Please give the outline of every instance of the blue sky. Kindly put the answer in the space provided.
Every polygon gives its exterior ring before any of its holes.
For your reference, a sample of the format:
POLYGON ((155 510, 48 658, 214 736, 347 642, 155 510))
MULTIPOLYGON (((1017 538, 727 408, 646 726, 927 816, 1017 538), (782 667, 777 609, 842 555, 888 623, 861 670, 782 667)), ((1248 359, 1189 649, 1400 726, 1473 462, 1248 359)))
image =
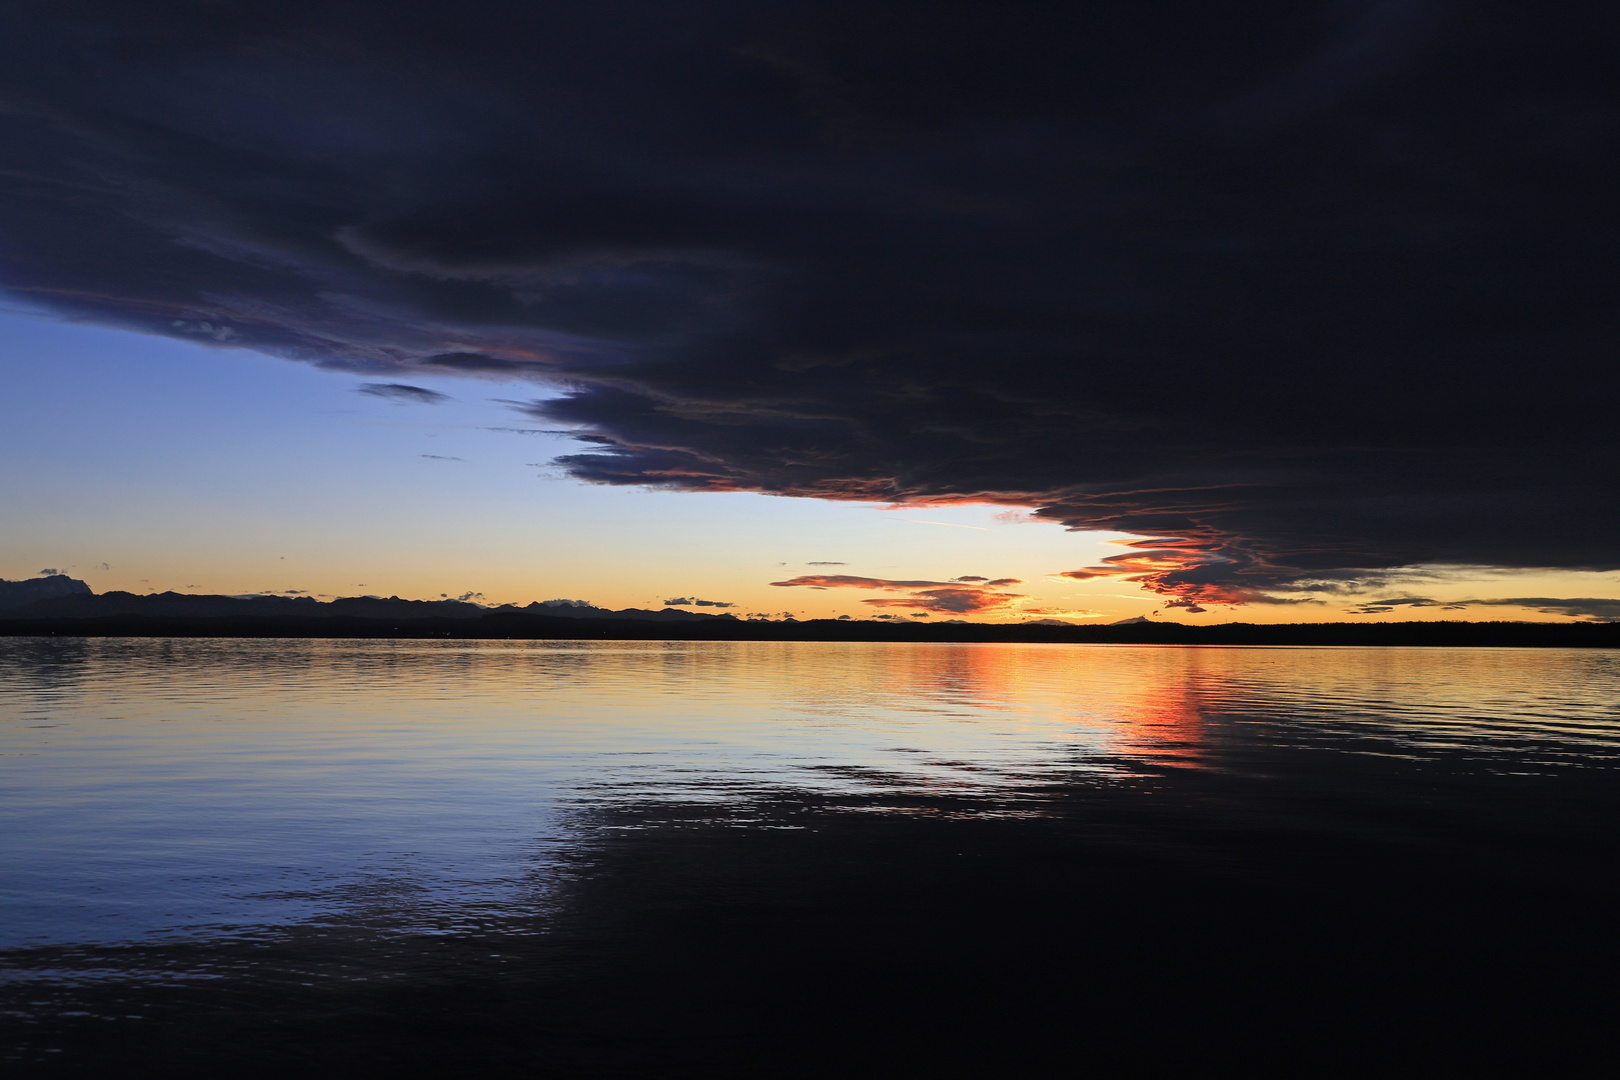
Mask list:
POLYGON ((451 377, 412 380, 447 396, 438 405, 403 402, 360 392, 370 380, 258 354, 58 320, 14 306, 0 317, 0 364, 11 392, 0 403, 0 451, 11 465, 0 479, 0 496, 8 507, 0 576, 14 579, 55 567, 105 589, 239 593, 296 589, 327 595, 381 594, 419 598, 480 593, 491 603, 569 597, 614 607, 644 606, 682 595, 731 602, 748 611, 865 614, 858 599, 879 594, 771 588, 769 582, 816 571, 889 578, 1021 577, 1030 583, 1031 606, 1122 616, 1152 609, 1154 600, 1114 584, 1103 590, 1039 578, 1108 555, 1107 534, 1074 535, 1051 523, 1009 523, 1004 506, 902 508, 735 493, 688 493, 584 484, 545 464, 577 444, 556 435, 517 433, 535 425, 502 402, 543 392, 535 385, 451 377))

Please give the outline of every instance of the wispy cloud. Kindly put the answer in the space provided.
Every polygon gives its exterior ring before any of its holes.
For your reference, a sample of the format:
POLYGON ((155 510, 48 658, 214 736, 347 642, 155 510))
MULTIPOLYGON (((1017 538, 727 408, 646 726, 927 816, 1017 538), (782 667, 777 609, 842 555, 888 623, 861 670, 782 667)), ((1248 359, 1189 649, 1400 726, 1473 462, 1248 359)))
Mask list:
POLYGON ((1523 597, 1515 598, 1468 601, 1469 604, 1481 606, 1515 606, 1532 609, 1542 614, 1556 614, 1602 621, 1620 621, 1620 598, 1566 598, 1523 597))
POLYGON ((1443 601, 1422 597, 1403 596, 1384 598, 1363 602, 1348 612, 1355 615, 1386 614, 1403 607, 1410 609, 1432 608, 1444 611, 1464 612, 1476 607, 1515 607, 1533 610, 1541 614, 1558 615, 1604 622, 1620 621, 1620 598, 1553 598, 1545 597, 1483 598, 1443 601))
POLYGON ((449 396, 427 388, 398 383, 363 383, 356 392, 404 403, 431 404, 438 404, 451 400, 449 396))

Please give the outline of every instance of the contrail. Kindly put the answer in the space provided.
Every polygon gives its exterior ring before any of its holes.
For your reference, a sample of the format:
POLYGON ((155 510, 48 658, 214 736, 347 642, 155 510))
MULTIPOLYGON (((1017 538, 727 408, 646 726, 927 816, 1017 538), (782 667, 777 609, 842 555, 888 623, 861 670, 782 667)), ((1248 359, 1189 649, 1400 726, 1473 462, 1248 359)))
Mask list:
POLYGON ((987 528, 962 524, 920 520, 922 519, 900 519, 913 523, 927 524, 972 529, 980 531, 989 531, 987 528))

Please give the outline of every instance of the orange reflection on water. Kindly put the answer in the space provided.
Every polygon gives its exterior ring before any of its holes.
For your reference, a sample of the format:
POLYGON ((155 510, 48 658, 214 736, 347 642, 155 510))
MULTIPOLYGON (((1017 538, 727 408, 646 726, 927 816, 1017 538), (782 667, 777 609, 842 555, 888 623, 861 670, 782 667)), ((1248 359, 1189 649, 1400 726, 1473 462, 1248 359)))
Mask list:
POLYGON ((890 697, 908 699, 931 711, 953 706, 979 714, 992 713, 1007 721, 1024 714, 1027 729, 1048 731, 1053 720, 1103 736, 1109 755, 1169 760, 1181 766, 1199 766, 1210 742, 1209 701, 1223 691, 1218 673, 1207 671, 1195 649, 1057 645, 916 645, 887 647, 877 654, 883 667, 880 682, 890 697))
POLYGON ((1202 682, 1192 673, 1183 672, 1180 676, 1136 682, 1134 699, 1118 702, 1118 729, 1123 755, 1162 759, 1168 758, 1180 765, 1194 767, 1200 765, 1208 747, 1208 726, 1202 693, 1202 682))

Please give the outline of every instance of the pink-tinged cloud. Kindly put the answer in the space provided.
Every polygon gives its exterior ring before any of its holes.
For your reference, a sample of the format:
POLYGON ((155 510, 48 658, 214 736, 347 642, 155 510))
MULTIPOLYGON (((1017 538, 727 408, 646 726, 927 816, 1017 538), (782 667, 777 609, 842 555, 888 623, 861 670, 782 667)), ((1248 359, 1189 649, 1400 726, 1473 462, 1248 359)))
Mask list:
POLYGON ((769 583, 774 586, 783 587, 804 586, 814 588, 848 587, 855 588, 880 589, 895 591, 910 589, 948 586, 953 583, 927 580, 888 580, 849 575, 825 575, 814 574, 799 576, 788 580, 769 583))
POLYGON ((1014 606, 1014 601, 1023 597, 1019 594, 996 592, 985 589, 964 586, 952 588, 940 588, 921 590, 906 598, 879 598, 863 600, 864 604, 879 607, 907 608, 915 611, 960 614, 986 613, 1006 610, 1014 606))
POLYGON ((840 587, 911 593, 907 597, 877 598, 861 601, 869 606, 902 608, 913 611, 958 614, 987 613, 1011 609, 1024 595, 998 591, 990 586, 1018 583, 1018 579, 997 579, 984 586, 976 584, 986 578, 970 576, 951 582, 879 579, 849 575, 804 575, 770 584, 777 586, 789 587, 800 586, 821 589, 840 587))
POLYGON ((1141 585, 1145 590, 1173 598, 1165 607, 1185 609, 1195 614, 1206 610, 1204 605, 1237 606, 1249 603, 1295 603, 1268 595, 1259 588, 1241 583, 1242 575, 1271 569, 1262 560, 1240 548, 1212 543, 1203 539, 1159 538, 1128 542, 1131 552, 1102 559, 1103 564, 1060 573, 1059 577, 1080 580, 1113 577, 1141 585))

